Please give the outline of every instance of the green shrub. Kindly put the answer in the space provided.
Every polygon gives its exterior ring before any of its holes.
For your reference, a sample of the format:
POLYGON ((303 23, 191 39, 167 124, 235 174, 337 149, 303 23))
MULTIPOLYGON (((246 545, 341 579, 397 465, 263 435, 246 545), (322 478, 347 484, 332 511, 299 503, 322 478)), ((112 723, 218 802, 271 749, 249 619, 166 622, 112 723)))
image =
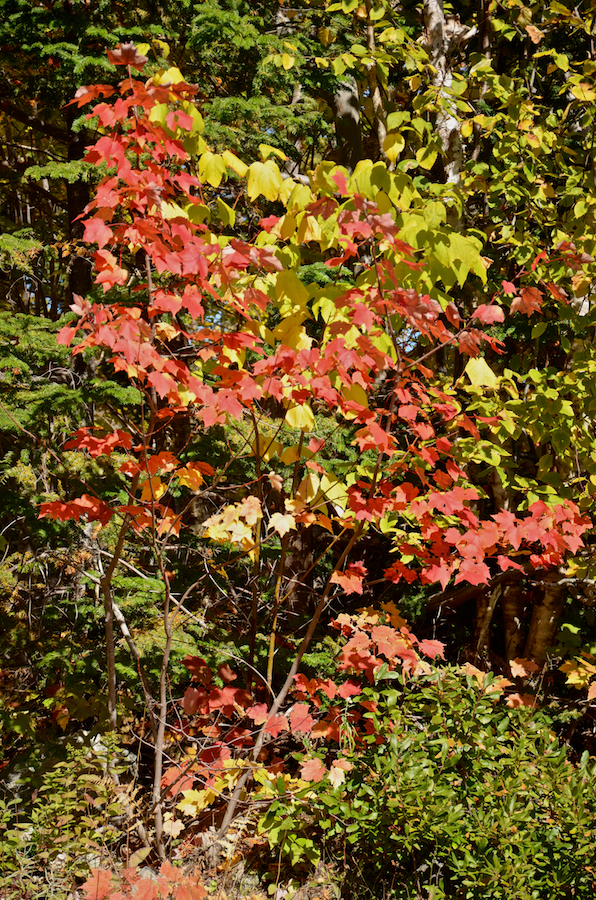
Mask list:
POLYGON ((57 763, 45 773, 42 785, 33 795, 32 800, 0 800, 0 896, 5 900, 20 900, 24 897, 65 898, 75 881, 88 874, 90 868, 100 864, 119 835, 118 829, 111 823, 124 812, 118 799, 113 778, 105 770, 114 771, 115 747, 106 735, 106 748, 69 748, 67 760, 57 763))
MULTIPOLYGON (((585 753, 577 767, 555 738, 545 713, 523 707, 509 708, 489 675, 481 688, 476 678, 452 667, 408 679, 383 667, 375 683, 345 705, 342 755, 352 766, 344 782, 334 788, 328 779, 310 785, 289 800, 281 797, 272 804, 260 825, 294 864, 303 856, 316 861, 321 851, 346 860, 346 896, 362 895, 435 900, 548 900, 593 897, 596 884, 596 764, 585 753), (348 711, 365 702, 369 708, 361 721, 350 725, 348 711)), ((313 751, 325 761, 334 750, 328 746, 313 751)))

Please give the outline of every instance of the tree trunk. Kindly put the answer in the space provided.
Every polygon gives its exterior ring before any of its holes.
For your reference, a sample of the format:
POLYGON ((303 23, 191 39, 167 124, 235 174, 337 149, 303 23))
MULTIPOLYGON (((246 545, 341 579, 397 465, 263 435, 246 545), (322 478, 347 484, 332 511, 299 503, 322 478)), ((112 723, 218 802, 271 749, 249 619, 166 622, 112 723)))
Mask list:
POLYGON ((314 559, 314 527, 303 528, 288 534, 287 553, 284 568, 284 576, 286 580, 284 592, 287 597, 287 608, 294 613, 302 614, 313 611, 315 605, 313 591, 313 573, 311 569, 314 559))
POLYGON ((479 661, 488 657, 490 652, 490 627, 496 606, 502 593, 502 586, 498 583, 493 589, 490 595, 483 594, 477 601, 477 609, 475 639, 475 660, 479 661))
MULTIPOLYGON (((459 121, 456 115, 456 108, 450 95, 453 80, 451 64, 451 58, 454 51, 476 34, 476 28, 469 29, 460 24, 458 15, 445 16, 442 0, 424 0, 424 16, 425 34, 423 40, 427 50, 433 70, 430 83, 437 89, 436 118, 435 128, 443 149, 443 163, 446 183, 459 187, 464 160, 459 121)), ((450 217, 455 225, 459 218, 452 212, 450 217)))
MULTIPOLYGON (((90 199, 88 184, 81 179, 71 183, 67 183, 67 206, 69 237, 69 241, 77 241, 83 239, 84 227, 79 217, 84 211, 90 199)), ((74 294, 84 297, 91 291, 92 282, 92 264, 90 259, 73 253, 70 258, 69 271, 69 291, 71 303, 74 294)), ((68 145, 68 161, 82 160, 86 147, 86 138, 84 132, 76 134, 71 132, 71 138, 68 145)), ((71 119, 74 114, 69 110, 71 119)))
MULTIPOLYGON (((375 119, 374 124, 379 147, 379 152, 382 158, 386 159, 384 147, 384 143, 387 132, 386 123, 386 113, 378 80, 378 75, 376 63, 372 63, 367 66, 367 76, 371 100, 375 119)), ((374 54, 376 48, 374 24, 371 18, 371 0, 366 0, 367 24, 367 48, 370 55, 374 54)))
POLYGON ((332 100, 332 107, 335 118, 335 125, 337 140, 337 163, 352 171, 363 155, 360 112, 360 100, 357 82, 352 77, 341 82, 332 100))
POLYGON ((555 572, 545 576, 543 584, 544 588, 542 599, 538 598, 534 605, 530 627, 524 651, 524 658, 530 659, 540 664, 545 661, 547 654, 547 649, 553 642, 557 632, 558 621, 564 605, 564 595, 563 588, 559 581, 560 577, 559 573, 555 572))
POLYGON ((522 626, 525 601, 521 584, 517 582, 504 585, 501 603, 504 627, 504 658, 508 661, 519 657, 522 652, 524 641, 524 633, 522 626))

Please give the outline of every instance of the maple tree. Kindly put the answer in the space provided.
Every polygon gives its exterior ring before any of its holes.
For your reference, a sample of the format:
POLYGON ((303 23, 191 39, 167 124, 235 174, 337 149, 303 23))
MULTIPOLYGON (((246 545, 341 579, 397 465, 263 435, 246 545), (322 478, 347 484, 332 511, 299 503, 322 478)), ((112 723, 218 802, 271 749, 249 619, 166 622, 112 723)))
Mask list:
MULTIPOLYGON (((117 710, 114 622, 119 623, 139 670, 155 751, 153 798, 156 849, 163 860, 170 822, 164 788, 187 776, 178 768, 164 772, 164 745, 175 707, 168 694, 168 674, 175 628, 193 591, 243 558, 252 570, 251 643, 242 687, 216 687, 203 659, 188 661, 203 679, 186 691, 181 708, 187 716, 240 718, 221 739, 221 724, 203 726, 214 739, 209 765, 227 772, 218 786, 213 774, 204 783, 213 800, 226 784, 232 789, 221 831, 228 827, 247 779, 267 740, 282 730, 309 732, 316 726, 306 704, 297 703, 288 718, 284 711, 290 693, 300 687, 299 667, 327 603, 366 591, 368 570, 360 550, 364 536, 377 528, 390 538, 397 558, 383 573, 388 583, 489 584, 498 571, 554 568, 579 551, 590 522, 566 496, 536 500, 517 512, 477 513, 481 492, 469 477, 459 447, 466 433, 482 447, 481 431, 502 421, 500 409, 485 417, 464 408, 465 385, 450 384, 429 365, 439 349, 452 346, 470 359, 470 380, 474 388, 490 370, 479 354, 484 346, 499 354, 501 343, 492 329, 506 318, 497 297, 478 304, 464 317, 452 302, 442 304, 426 292, 425 262, 402 237, 394 215, 410 179, 381 163, 360 165, 353 173, 329 163, 318 167, 309 186, 282 176, 273 148, 262 144, 262 159, 246 166, 231 152, 214 153, 202 139, 203 119, 194 101, 197 91, 175 67, 138 79, 148 59, 130 42, 109 53, 112 62, 128 70, 117 91, 107 84, 80 88, 73 103, 81 107, 101 97, 90 112, 104 132, 87 151, 86 161, 106 168, 84 217, 85 239, 94 244, 95 279, 106 300, 74 299, 75 320, 57 335, 75 353, 104 352, 114 370, 137 387, 143 402, 114 430, 80 427, 64 446, 96 459, 117 457, 121 490, 103 497, 100 490, 42 503, 41 516, 90 524, 96 540, 102 529, 116 526, 109 565, 96 578, 104 599, 109 721, 116 728, 117 710), (144 674, 142 657, 113 596, 113 579, 128 540, 142 544, 163 584, 164 649, 157 693, 144 674), (274 666, 279 625, 292 580, 304 580, 317 561, 290 575, 286 565, 290 535, 316 528, 319 559, 333 554, 305 632, 288 667, 276 676, 274 666), (189 507, 206 494, 220 498, 220 508, 201 522, 200 543, 225 548, 196 582, 179 591, 170 562, 189 507), (204 431, 221 425, 238 429, 245 457, 254 460, 256 477, 226 499, 226 461, 219 469, 194 450, 204 431), (217 193, 226 176, 241 181, 252 201, 261 196, 277 205, 250 241, 226 233, 231 211, 217 193), (325 424, 349 430, 361 457, 356 470, 342 477, 326 454, 325 424), (264 583, 273 579, 274 595, 267 623, 269 646, 266 672, 254 668, 264 583), (336 279, 320 287, 299 278, 301 257, 316 246, 336 279), (259 731, 255 739, 241 723, 247 717, 259 731)), ((346 646, 342 665, 364 670, 370 679, 380 664, 370 647, 418 666, 412 635, 380 624, 368 635, 360 630, 346 646)), ((481 287, 487 276, 476 242, 444 224, 444 235, 457 244, 465 275, 481 287)), ((323 774, 315 761, 304 765, 315 781, 323 774)), ((441 646, 422 641, 418 649, 433 656, 441 646)), ((341 760, 329 777, 341 783, 341 760)), ((237 674, 220 667, 224 684, 237 674)))
MULTIPOLYGON (((581 634, 589 634, 590 528, 596 467, 592 424, 594 367, 590 294, 594 269, 589 138, 592 112, 591 20, 558 4, 485 9, 473 29, 425 2, 424 33, 413 12, 385 2, 345 3, 299 4, 289 12, 262 4, 248 26, 241 5, 205 2, 189 24, 189 46, 202 46, 201 59, 184 58, 200 90, 185 82, 163 41, 111 49, 103 85, 81 88, 65 119, 99 138, 78 164, 98 190, 74 227, 81 240, 64 250, 95 262, 95 282, 62 332, 60 354, 73 345, 79 372, 93 359, 107 391, 93 390, 93 409, 51 427, 44 447, 41 534, 73 536, 78 548, 67 569, 104 598, 109 720, 114 728, 131 683, 143 693, 154 756, 152 811, 158 854, 164 859, 182 828, 180 816, 223 815, 224 827, 257 796, 283 804, 265 771, 278 771, 288 793, 299 793, 294 762, 274 761, 277 744, 329 740, 327 755, 307 752, 299 764, 303 782, 340 789, 358 758, 338 757, 324 696, 342 688, 343 646, 318 688, 299 689, 328 608, 336 615, 381 598, 423 596, 431 612, 464 607, 452 626, 466 631, 459 652, 516 680, 512 701, 532 709, 542 666, 564 615, 558 650, 569 683, 594 697, 592 655, 580 654, 581 634), (164 603, 150 650, 123 578, 131 569, 164 603), (191 639, 188 624, 202 622, 206 596, 237 638, 214 652, 191 639), (251 85, 238 100, 238 51, 215 66, 213 46, 197 35, 243 36, 251 85), (129 72, 117 88, 114 71, 129 72)), ((60 730, 83 718, 92 705, 76 703, 57 674, 42 701, 60 730)), ((351 638, 346 624, 344 637, 367 682, 378 677, 385 653, 361 627, 351 638)), ((18 233, 8 252, 42 284, 45 263, 18 233)), ((384 632, 386 651, 425 652, 407 629, 400 637, 384 632)), ((51 280, 51 315, 64 307, 66 281, 57 265, 51 280)), ((26 487, 35 476, 27 459, 11 465, 9 478, 26 487)), ((21 135, 37 135, 47 108, 38 106, 21 135)), ((7 351, 17 389, 21 359, 7 351)), ((17 422, 39 421, 22 403, 17 422)), ((172 37, 172 55, 180 66, 183 52, 172 37)), ((109 37, 114 45, 123 36, 121 21, 109 37)), ((39 312, 50 299, 36 288, 39 312)), ((13 94, 4 112, 16 117, 13 94)))

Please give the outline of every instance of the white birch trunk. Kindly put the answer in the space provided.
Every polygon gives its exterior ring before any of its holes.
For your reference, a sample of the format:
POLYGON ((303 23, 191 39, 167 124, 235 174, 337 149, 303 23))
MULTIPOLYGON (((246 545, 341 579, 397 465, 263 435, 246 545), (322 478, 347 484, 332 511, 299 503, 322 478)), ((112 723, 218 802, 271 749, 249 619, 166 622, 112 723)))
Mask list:
POLYGON ((459 121, 456 115, 456 108, 450 93, 453 81, 451 59, 453 52, 476 34, 476 27, 470 29, 461 25, 458 16, 445 16, 442 0, 424 0, 424 16, 425 34, 423 40, 426 46, 434 72, 431 78, 431 83, 437 90, 436 131, 442 144, 446 182, 458 186, 461 182, 461 174, 464 160, 459 121))

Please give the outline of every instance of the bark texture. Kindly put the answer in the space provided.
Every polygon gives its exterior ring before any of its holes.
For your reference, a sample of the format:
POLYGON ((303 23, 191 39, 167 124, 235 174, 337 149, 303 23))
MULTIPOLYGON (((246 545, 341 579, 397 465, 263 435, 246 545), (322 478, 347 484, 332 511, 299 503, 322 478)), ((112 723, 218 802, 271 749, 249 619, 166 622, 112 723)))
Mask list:
POLYGON ((544 662, 547 655, 547 649, 553 642, 557 632, 558 620, 562 612, 564 604, 564 592, 559 573, 553 572, 545 576, 543 584, 543 593, 541 598, 537 598, 532 613, 532 617, 523 656, 538 663, 544 662))
POLYGON ((431 83, 437 90, 436 132, 440 139, 443 152, 443 162, 446 182, 456 186, 460 184, 464 158, 459 121, 455 114, 455 106, 450 96, 450 91, 453 82, 452 59, 454 52, 472 38, 478 32, 475 27, 469 29, 461 24, 458 15, 445 15, 442 0, 424 0, 424 22, 425 30, 423 41, 429 55, 434 72, 431 78, 431 83))
POLYGON ((360 109, 360 100, 357 82, 350 78, 341 82, 333 97, 332 108, 334 113, 337 142, 337 162, 352 171, 363 155, 360 109))
POLYGON ((517 658, 521 655, 524 644, 523 615, 524 617, 525 600, 521 584, 517 582, 504 585, 501 602, 504 630, 504 656, 507 661, 517 658))

